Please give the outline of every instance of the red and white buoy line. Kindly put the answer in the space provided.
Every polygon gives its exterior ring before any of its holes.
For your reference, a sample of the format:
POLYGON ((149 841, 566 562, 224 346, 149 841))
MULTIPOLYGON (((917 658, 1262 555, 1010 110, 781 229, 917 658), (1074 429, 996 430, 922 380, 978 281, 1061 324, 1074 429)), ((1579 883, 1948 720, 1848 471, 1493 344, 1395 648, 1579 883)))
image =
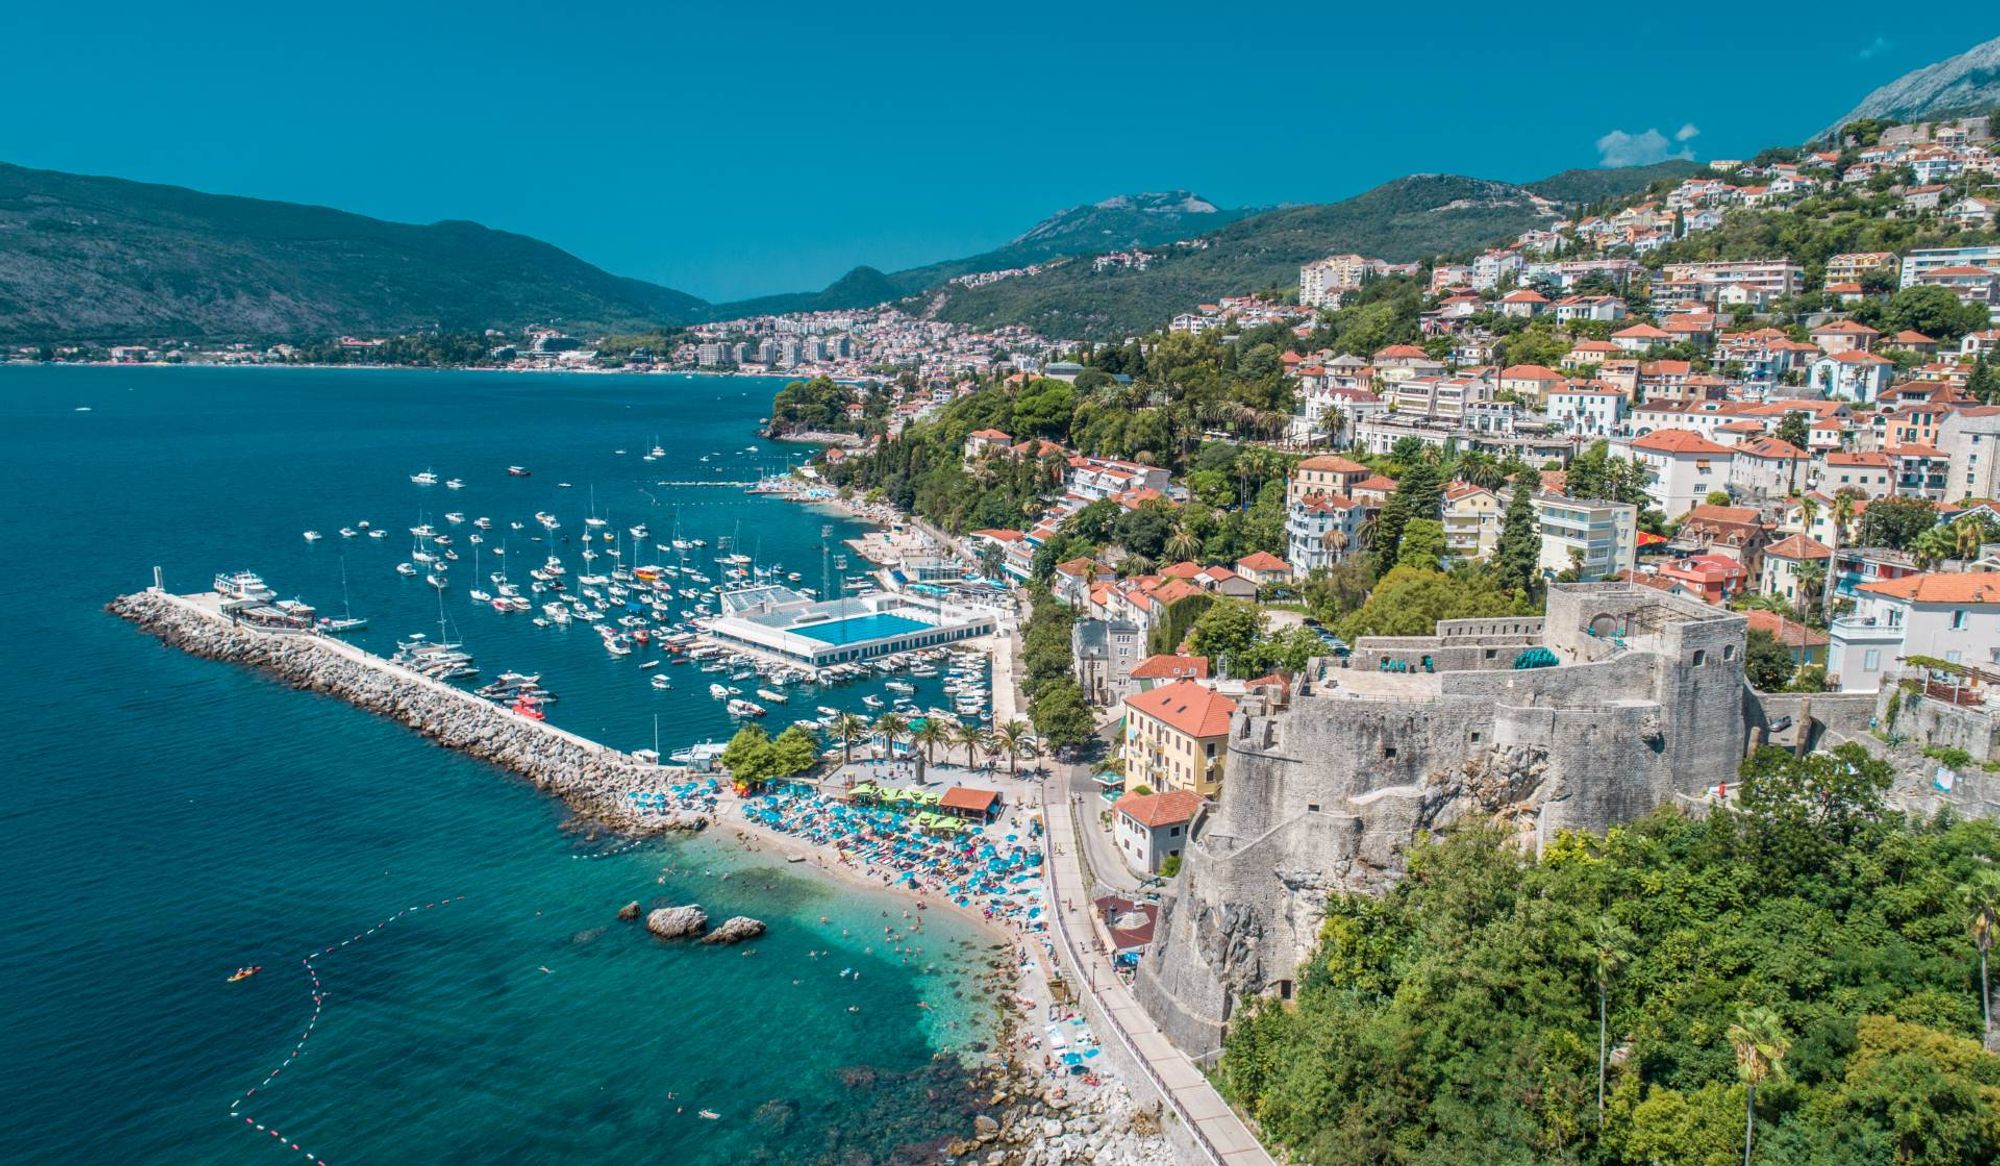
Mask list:
POLYGON ((570 857, 574 860, 600 860, 627 853, 647 844, 652 839, 642 836, 624 841, 604 850, 591 852, 573 852, 570 857))
POLYGON ((288 1137, 276 1128, 261 1123, 243 1109, 259 1091, 268 1087, 300 1056, 321 1017, 326 997, 315 962, 373 935, 407 915, 439 908, 464 899, 460 896, 406 907, 383 919, 361 932, 306 955, 300 960, 311 984, 312 1013, 297 1042, 278 1065, 260 1082, 230 1104, 228 1115, 231 1121, 239 1120, 248 1127, 276 1139, 280 1146, 300 1154, 306 1161, 325 1165, 326 1160, 288 1137))

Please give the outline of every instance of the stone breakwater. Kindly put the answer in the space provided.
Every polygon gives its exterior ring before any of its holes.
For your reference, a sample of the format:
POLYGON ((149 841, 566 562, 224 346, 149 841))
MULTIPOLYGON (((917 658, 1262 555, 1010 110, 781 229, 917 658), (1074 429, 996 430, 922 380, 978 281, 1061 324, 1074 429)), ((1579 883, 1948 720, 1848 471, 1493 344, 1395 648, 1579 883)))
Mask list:
POLYGON ((236 624, 188 600, 151 590, 118 597, 106 608, 169 645, 199 657, 254 667, 305 691, 322 693, 404 724, 438 744, 508 770, 561 799, 577 814, 625 830, 701 829, 708 819, 692 812, 641 813, 630 806, 627 791, 666 791, 680 771, 642 764, 630 756, 523 717, 343 643, 308 633, 271 633, 236 624))

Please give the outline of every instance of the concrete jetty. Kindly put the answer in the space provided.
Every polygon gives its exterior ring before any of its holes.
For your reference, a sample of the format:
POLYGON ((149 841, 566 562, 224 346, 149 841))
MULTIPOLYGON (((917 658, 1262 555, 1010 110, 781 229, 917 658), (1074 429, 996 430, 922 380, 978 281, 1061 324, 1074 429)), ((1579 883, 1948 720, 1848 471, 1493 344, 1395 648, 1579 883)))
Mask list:
POLYGON ((577 814, 623 830, 699 829, 709 823, 703 815, 687 811, 641 812, 629 802, 628 791, 663 792, 688 775, 679 768, 656 766, 554 726, 517 715, 465 691, 400 666, 345 642, 311 632, 264 630, 233 621, 213 603, 151 589, 115 598, 106 608, 169 645, 194 655, 254 667, 304 690, 326 694, 404 724, 436 743, 524 776, 539 789, 562 798, 577 814))

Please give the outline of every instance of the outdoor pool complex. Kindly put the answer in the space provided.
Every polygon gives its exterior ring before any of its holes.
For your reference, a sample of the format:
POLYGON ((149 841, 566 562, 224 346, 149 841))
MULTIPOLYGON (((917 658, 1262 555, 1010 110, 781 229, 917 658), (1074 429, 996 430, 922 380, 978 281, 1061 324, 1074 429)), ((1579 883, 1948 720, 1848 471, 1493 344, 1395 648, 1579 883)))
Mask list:
POLYGON ((915 631, 927 629, 928 625, 901 615, 889 614, 871 614, 836 621, 795 626, 791 629, 795 634, 831 645, 847 645, 876 639, 899 636, 915 631))
POLYGON ((991 634, 996 628, 995 614, 989 609, 945 603, 934 599, 888 594, 815 601, 787 588, 768 585, 748 587, 722 594, 723 614, 707 623, 705 630, 715 640, 774 653, 815 668, 936 647, 973 637, 991 634))

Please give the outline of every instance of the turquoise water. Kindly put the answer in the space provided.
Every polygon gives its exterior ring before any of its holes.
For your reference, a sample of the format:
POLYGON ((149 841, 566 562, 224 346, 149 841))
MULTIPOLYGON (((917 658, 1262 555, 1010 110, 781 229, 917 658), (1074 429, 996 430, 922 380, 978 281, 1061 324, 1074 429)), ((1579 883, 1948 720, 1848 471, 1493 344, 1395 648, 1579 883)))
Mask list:
POLYGON ((807 625, 790 629, 798 635, 832 645, 841 645, 888 637, 924 629, 927 625, 903 616, 879 613, 823 623, 807 625))
MULTIPOLYGON (((437 624, 437 593, 392 571, 410 549, 405 528, 450 509, 492 516, 521 572, 562 543, 520 545, 506 523, 547 509, 577 532, 592 504, 619 529, 644 521, 655 539, 727 537, 819 585, 822 525, 837 545, 852 523, 739 490, 653 483, 747 479, 801 455, 751 436, 775 384, 740 380, 321 371, 0 367, 0 483, 12 569, 1 575, 0 700, 11 715, 0 868, 0 1056, 8 1068, 0 1138, 8 1162, 303 1162, 291 1142, 331 1162, 877 1162, 969 1128, 957 1062, 932 1057, 982 1035, 974 974, 988 948, 969 927, 935 916, 905 956, 881 932, 902 925, 903 902, 819 880, 718 838, 630 845, 566 833, 562 808, 506 774, 432 747, 399 726, 246 671, 165 650, 100 609, 160 567, 170 588, 199 591, 218 570, 244 567, 338 615, 342 566, 370 648, 437 624), (773 933, 742 951, 658 943, 613 916, 628 900, 686 902, 767 919, 773 933), (281 1141, 246 1126, 229 1108, 297 1046, 314 1009, 303 957, 408 908, 442 900, 315 962, 326 1002, 300 1057, 243 1105, 281 1141), (394 536, 344 541, 334 532, 365 517, 394 536), (426 467, 467 482, 459 492, 408 483, 426 467), (265 967, 244 984, 223 983, 242 964, 265 967), (656 435, 669 457, 641 464, 656 435)), ((470 554, 446 599, 446 618, 486 671, 538 671, 560 696, 550 720, 628 748, 652 742, 656 714, 663 746, 727 733, 730 725, 693 668, 671 668, 677 687, 656 693, 633 659, 611 659, 586 627, 548 631, 469 603, 470 554)), ((859 709, 860 687, 794 699, 859 709)))

